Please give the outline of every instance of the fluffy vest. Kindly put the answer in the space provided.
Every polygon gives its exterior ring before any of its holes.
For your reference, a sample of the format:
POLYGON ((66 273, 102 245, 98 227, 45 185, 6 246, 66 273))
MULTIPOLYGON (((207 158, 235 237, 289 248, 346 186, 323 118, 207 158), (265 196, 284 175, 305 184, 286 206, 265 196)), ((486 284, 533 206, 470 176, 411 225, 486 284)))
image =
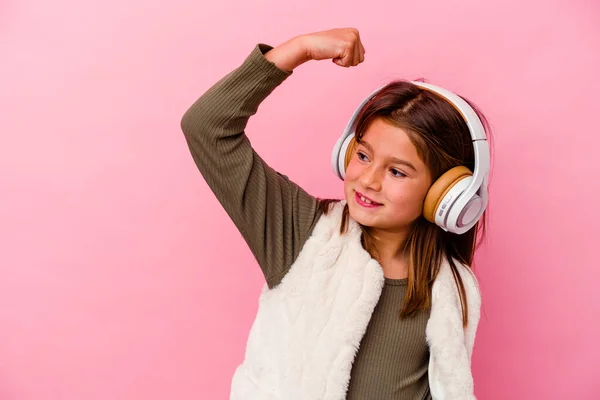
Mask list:
MULTIPOLYGON (((260 296, 258 312, 249 334, 244 362, 237 368, 233 377, 230 400, 343 400, 346 396, 353 361, 383 287, 384 277, 382 267, 361 246, 361 227, 350 218, 348 232, 341 236, 339 232, 344 201, 334 205, 329 213, 321 217, 296 260, 279 285, 270 290, 265 286, 260 296)), ((425 332, 430 351, 428 375, 431 393, 434 400, 474 400, 471 357, 480 310, 480 297, 476 279, 467 267, 457 263, 466 289, 469 313, 469 325, 463 329, 461 307, 455 280, 448 264, 444 262, 432 289, 432 308, 425 332)))

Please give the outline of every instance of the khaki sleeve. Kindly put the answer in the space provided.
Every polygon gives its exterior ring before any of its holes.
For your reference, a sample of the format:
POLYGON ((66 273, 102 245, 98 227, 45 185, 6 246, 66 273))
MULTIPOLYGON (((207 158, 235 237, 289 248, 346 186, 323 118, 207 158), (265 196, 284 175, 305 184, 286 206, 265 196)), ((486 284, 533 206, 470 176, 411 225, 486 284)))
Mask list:
POLYGON ((282 70, 263 56, 272 47, 259 43, 242 64, 211 87, 188 109, 181 121, 181 126, 194 161, 209 186, 243 236, 259 264, 269 285, 274 287, 285 274, 298 255, 319 217, 318 200, 286 177, 273 169, 255 152, 244 130, 250 117, 256 113, 261 102, 292 73, 282 70))

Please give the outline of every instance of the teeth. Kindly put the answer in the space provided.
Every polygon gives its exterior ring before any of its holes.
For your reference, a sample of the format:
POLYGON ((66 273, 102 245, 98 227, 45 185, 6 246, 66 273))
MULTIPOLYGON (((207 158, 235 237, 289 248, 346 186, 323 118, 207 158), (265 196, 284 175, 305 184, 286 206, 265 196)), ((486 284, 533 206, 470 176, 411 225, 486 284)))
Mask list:
POLYGON ((362 199, 360 200, 368 204, 372 204, 372 201, 368 199, 367 199, 363 196, 359 197, 362 199))

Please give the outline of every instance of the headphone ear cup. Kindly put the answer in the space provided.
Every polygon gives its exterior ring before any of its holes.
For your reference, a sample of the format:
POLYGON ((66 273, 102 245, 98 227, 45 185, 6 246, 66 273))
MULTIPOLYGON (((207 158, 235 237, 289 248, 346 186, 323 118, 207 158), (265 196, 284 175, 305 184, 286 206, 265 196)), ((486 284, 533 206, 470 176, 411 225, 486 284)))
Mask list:
POLYGON ((435 216, 442 201, 448 193, 456 184, 462 180, 472 176, 472 172, 465 166, 458 166, 449 170, 437 179, 430 188, 426 196, 423 208, 423 216, 430 222, 435 223, 435 216))
POLYGON ((333 170, 336 175, 343 181, 345 177, 345 170, 351 158, 348 154, 353 154, 355 150, 356 146, 353 132, 349 133, 344 133, 338 140, 333 148, 331 161, 333 170))

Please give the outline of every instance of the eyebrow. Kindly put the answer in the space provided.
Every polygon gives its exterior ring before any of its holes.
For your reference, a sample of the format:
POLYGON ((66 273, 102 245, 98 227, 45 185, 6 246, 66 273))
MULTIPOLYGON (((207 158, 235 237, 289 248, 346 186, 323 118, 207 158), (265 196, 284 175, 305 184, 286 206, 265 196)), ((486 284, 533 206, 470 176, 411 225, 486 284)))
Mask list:
MULTIPOLYGON (((413 165, 413 164, 405 160, 400 159, 396 157, 393 157, 390 159, 392 163, 396 164, 400 164, 405 166, 411 169, 416 172, 417 170, 413 165)), ((374 152, 374 151, 371 145, 363 139, 358 143, 360 144, 367 148, 370 152, 374 152)))

